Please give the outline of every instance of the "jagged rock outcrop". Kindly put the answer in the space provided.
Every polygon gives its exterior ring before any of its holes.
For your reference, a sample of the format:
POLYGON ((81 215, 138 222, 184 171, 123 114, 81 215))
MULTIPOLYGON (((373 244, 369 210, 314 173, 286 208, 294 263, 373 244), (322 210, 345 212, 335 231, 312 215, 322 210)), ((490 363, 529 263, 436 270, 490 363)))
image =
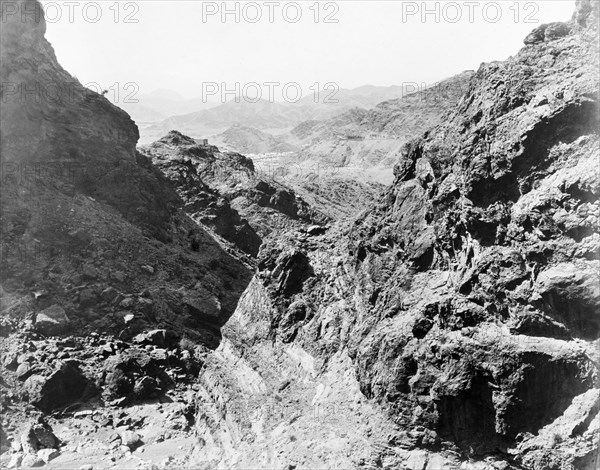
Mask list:
POLYGON ((44 37, 45 23, 41 6, 35 0, 10 3, 21 10, 7 16, 2 28, 2 107, 0 123, 2 168, 2 313, 5 320, 47 335, 66 333, 110 332, 127 338, 156 324, 183 332, 215 348, 220 338, 219 329, 235 309, 238 298, 250 279, 249 267, 237 259, 232 250, 222 246, 184 213, 185 202, 180 199, 175 188, 147 158, 135 150, 139 131, 129 116, 102 96, 86 89, 58 64, 52 47, 44 37))
POLYGON ((218 147, 200 145, 195 140, 176 131, 172 132, 150 145, 140 148, 175 186, 185 205, 185 210, 197 222, 210 229, 248 254, 256 256, 263 239, 276 230, 327 222, 327 217, 314 210, 290 189, 266 178, 256 172, 252 160, 237 153, 219 151, 218 147))
MULTIPOLYGON (((2 172, 0 219, 2 252, 0 270, 2 302, 0 313, 0 349, 2 356, 0 466, 41 466, 51 461, 59 467, 78 467, 77 449, 92 442, 77 426, 77 417, 97 417, 96 430, 101 429, 99 440, 113 422, 108 402, 121 406, 169 397, 169 425, 174 435, 187 437, 186 393, 200 366, 195 351, 218 347, 222 328, 251 278, 250 268, 236 250, 216 239, 188 216, 173 184, 135 148, 139 132, 129 116, 101 96, 86 89, 58 65, 53 49, 44 37, 45 21, 38 1, 25 0, 16 2, 2 2, 1 63, 0 151, 2 172), (62 420, 60 444, 39 447, 25 428, 26 441, 18 439, 27 420, 40 413, 62 420), (156 327, 168 331, 160 344, 156 327)), ((133 422, 119 417, 114 421, 114 428, 133 422)), ((93 448, 105 455, 106 449, 95 442, 93 448)), ((148 443, 160 438, 144 436, 148 443)))
MULTIPOLYGON (((143 445, 157 446, 158 462, 164 459, 165 448, 181 449, 182 442, 194 446, 192 388, 207 351, 218 347, 222 329, 251 278, 252 262, 232 243, 210 233, 215 226, 230 224, 227 217, 242 211, 234 206, 249 201, 255 205, 246 212, 270 210, 274 219, 308 228, 314 222, 312 210, 283 186, 258 181, 251 188, 230 188, 235 171, 252 171, 251 162, 238 154, 218 155, 208 152, 198 181, 193 167, 185 183, 199 185, 183 191, 179 181, 136 149, 138 129, 128 116, 101 96, 86 89, 58 65, 52 48, 44 37, 45 21, 38 1, 1 2, 22 9, 7 17, 2 26, 2 102, 0 123, 2 168, 1 226, 2 230, 0 349, 2 353, 0 466, 40 466, 51 460, 55 466, 80 468, 81 463, 122 460, 118 465, 137 466, 130 453, 143 445), (27 419, 40 414, 52 415, 52 425, 57 424, 60 448, 44 449, 24 446, 18 438, 27 419), (188 195, 194 195, 206 192, 207 230, 190 217, 188 195), (111 429, 119 431, 117 439, 105 434, 111 429), (233 174, 219 174, 223 168, 233 174)), ((176 469, 188 461, 186 452, 166 460, 176 469)), ((185 136, 173 135, 165 145, 186 145, 185 136)), ((254 229, 237 216, 250 235, 254 229)), ((258 232, 273 229, 267 222, 258 232)))
MULTIPOLYGON (((598 282, 600 239, 597 234, 598 188, 598 3, 581 0, 565 34, 563 27, 553 26, 542 41, 526 41, 526 47, 507 61, 481 65, 455 109, 444 121, 407 145, 395 169, 395 182, 374 207, 349 226, 340 225, 321 235, 306 237, 290 233, 262 247, 258 271, 226 328, 226 340, 203 375, 200 417, 216 402, 223 418, 236 404, 256 400, 292 401, 301 412, 287 423, 304 422, 306 409, 324 399, 337 404, 355 384, 362 393, 342 415, 352 423, 356 412, 372 423, 386 423, 387 437, 358 427, 334 437, 314 427, 313 450, 324 440, 332 452, 315 460, 332 467, 345 465, 356 468, 467 468, 594 469, 598 464, 598 282), (353 446, 360 435, 369 452, 347 459, 346 446, 353 446), (252 370, 236 383, 227 361, 252 370), (388 417, 374 414, 362 400, 366 398, 388 417), (294 386, 277 387, 281 376, 289 376, 294 386), (332 376, 349 381, 342 389, 332 383, 332 376), (352 365, 352 371, 339 369, 340 360, 352 365)), ((254 438, 276 447, 288 437, 285 416, 263 420, 260 429, 244 428, 245 420, 203 422, 198 428, 215 462, 252 461, 254 438), (238 437, 225 442, 230 432, 238 437)), ((265 465, 315 466, 314 454, 282 445, 277 455, 260 455, 265 465)))

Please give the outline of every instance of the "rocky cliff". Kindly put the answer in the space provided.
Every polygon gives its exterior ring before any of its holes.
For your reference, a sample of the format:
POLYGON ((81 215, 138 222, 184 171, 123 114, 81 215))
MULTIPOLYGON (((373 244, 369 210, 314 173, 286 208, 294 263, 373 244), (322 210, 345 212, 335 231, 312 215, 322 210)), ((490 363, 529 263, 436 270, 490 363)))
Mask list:
POLYGON ((226 328, 225 340, 201 376, 199 428, 205 447, 201 455, 226 465, 260 463, 263 467, 306 468, 322 465, 332 468, 477 468, 592 469, 598 466, 598 340, 599 336, 598 243, 598 3, 580 0, 572 21, 541 26, 525 40, 526 47, 508 61, 485 64, 474 74, 454 111, 441 123, 407 145, 395 168, 395 182, 372 209, 349 226, 340 225, 323 235, 301 238, 292 233, 263 247, 259 256, 259 270, 226 328), (260 419, 252 419, 247 410, 267 406, 260 419))
MULTIPOLYGON (((221 338, 220 328, 232 314, 251 277, 251 267, 238 257, 236 251, 213 237, 189 217, 174 185, 145 157, 135 150, 139 131, 128 116, 101 96, 86 89, 57 63, 53 49, 44 37, 46 27, 39 2, 30 1, 2 2, 1 57, 2 104, 0 121, 2 172, 1 207, 1 288, 2 414, 0 450, 4 465, 38 466, 53 458, 75 438, 54 436, 42 415, 67 410, 68 418, 85 406, 97 409, 114 399, 129 402, 173 392, 174 413, 181 402, 188 378, 198 372, 198 359, 189 352, 196 343, 201 348, 216 348, 221 338)), ((78 424, 66 420, 71 431, 78 424)))
POLYGON ((182 201, 171 184, 135 147, 138 136, 137 128, 128 115, 99 95, 84 88, 58 64, 51 46, 44 38, 45 24, 39 4, 31 1, 18 2, 23 14, 6 15, 7 21, 2 30, 2 113, 1 117, 2 193, 2 278, 4 311, 17 322, 28 319, 35 323, 35 313, 55 304, 62 305, 75 330, 84 327, 91 331, 124 329, 123 317, 130 312, 150 323, 187 324, 195 330, 202 323, 209 325, 213 336, 232 312, 249 279, 249 270, 229 254, 184 213, 182 201), (132 296, 132 307, 124 308, 120 302, 132 296), (139 295, 146 299, 140 307, 139 295))
MULTIPOLYGON (((2 297, 0 348, 2 355, 0 458, 2 466, 36 467, 50 462, 59 469, 83 464, 135 466, 144 461, 131 452, 152 445, 157 463, 164 459, 164 453, 194 442, 194 383, 206 352, 219 346, 222 325, 229 319, 250 280, 254 261, 243 253, 256 254, 261 239, 281 224, 308 229, 315 220, 326 220, 284 187, 261 180, 254 172, 251 161, 238 154, 222 154, 215 148, 202 149, 189 138, 174 132, 152 146, 148 156, 135 149, 139 131, 128 115, 101 96, 86 89, 59 65, 51 46, 44 37, 45 23, 40 3, 28 0, 2 3, 1 131, 2 182, 1 215, 2 239, 1 281, 2 297)), ((170 462, 176 469, 186 459, 170 462)))

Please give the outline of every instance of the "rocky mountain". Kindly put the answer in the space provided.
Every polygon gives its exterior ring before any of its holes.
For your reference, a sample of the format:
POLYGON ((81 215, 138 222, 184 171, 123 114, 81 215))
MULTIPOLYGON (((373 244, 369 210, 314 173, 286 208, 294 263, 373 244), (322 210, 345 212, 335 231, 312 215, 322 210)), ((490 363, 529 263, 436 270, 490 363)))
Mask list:
MULTIPOLYGON (((238 298, 249 280, 249 270, 186 215, 175 189, 147 158, 135 151, 139 131, 128 115, 100 96, 85 89, 57 63, 54 52, 44 37, 45 22, 31 14, 26 21, 10 20, 2 30, 2 82, 16 85, 14 89, 4 88, 1 125, 2 185, 2 264, 3 308, 9 318, 18 322, 29 321, 34 329, 36 313, 58 304, 70 321, 70 331, 91 332, 109 331, 117 333, 128 328, 124 319, 131 313, 144 325, 168 323, 196 337, 204 336, 211 345, 218 343, 219 327, 233 311, 238 298), (42 84, 52 83, 61 92, 52 98, 41 93, 42 84), (25 88, 41 90, 39 95, 23 95, 25 88), (207 247, 201 252, 192 248, 197 244, 207 247)), ((21 2, 22 8, 40 8, 36 2, 21 2)))
MULTIPOLYGON (((151 159, 154 165, 175 184, 182 199, 186 204, 185 209, 195 221, 214 234, 225 239, 250 256, 255 258, 264 239, 274 233, 293 228, 300 230, 308 228, 312 225, 326 225, 329 221, 351 217, 370 206, 385 186, 356 175, 343 173, 337 168, 317 168, 289 163, 282 156, 291 153, 251 154, 251 159, 236 152, 221 152, 217 146, 211 144, 207 146, 176 131, 172 131, 152 144, 138 147, 139 152, 151 159)), ((257 130, 243 127, 235 127, 209 141, 220 144, 219 139, 225 139, 235 148, 240 148, 240 144, 232 145, 241 136, 249 138, 248 147, 256 147, 255 138, 274 142, 268 135, 257 130)))
POLYGON ((37 9, 38 16, 10 15, 2 28, 1 82, 3 107, 0 121, 2 166, 2 298, 0 348, 2 352, 0 463, 7 468, 255 468, 469 469, 591 470, 598 467, 600 392, 598 383, 599 333, 598 136, 598 2, 579 0, 571 21, 541 25, 525 39, 525 48, 506 61, 484 64, 471 77, 462 97, 442 120, 403 147, 394 170, 394 183, 369 207, 350 221, 327 222, 291 190, 261 177, 247 157, 203 145, 179 132, 170 132, 152 144, 136 150, 138 131, 128 115, 99 95, 90 94, 59 65, 44 35, 46 25, 38 1, 20 0, 20 9, 37 9), (18 84, 33 90, 41 82, 71 90, 57 100, 20 95, 18 84), (262 243, 255 254, 254 233, 262 243))
MULTIPOLYGON (((146 93, 139 93, 138 90, 130 87, 121 90, 117 98, 113 103, 127 112, 138 125, 145 125, 160 122, 170 116, 192 113, 196 111, 213 107, 219 104, 216 102, 201 98, 186 99, 175 91, 171 90, 161 89, 146 93)), ((114 98, 110 93, 106 96, 110 99, 114 98)))
POLYGON ((306 238, 292 233, 273 240, 259 253, 259 269, 224 331, 225 339, 200 377, 202 404, 198 429, 204 445, 199 456, 226 467, 255 465, 264 468, 469 468, 592 469, 598 466, 599 409, 598 370, 598 194, 598 3, 580 0, 572 21, 539 26, 526 41, 526 47, 508 61, 482 64, 454 109, 444 120, 405 147, 395 170, 395 182, 374 207, 349 226, 338 226, 321 235, 306 238), (251 410, 261 410, 259 427, 251 410))
POLYGON ((285 138, 267 133, 254 128, 237 125, 231 127, 222 133, 211 137, 210 141, 214 141, 217 145, 226 147, 237 152, 248 154, 282 153, 295 151, 298 148, 286 142, 285 138))
MULTIPOLYGON (((304 121, 289 132, 275 136, 267 133, 237 125, 212 139, 234 150, 250 154, 256 165, 278 176, 313 205, 332 218, 338 219, 358 213, 372 205, 381 190, 393 180, 393 166, 400 156, 405 143, 443 120, 444 115, 454 108, 466 90, 473 72, 468 71, 429 87, 407 94, 403 97, 382 102, 370 109, 356 107, 328 119, 304 121)), ((396 87, 398 95, 402 95, 401 87, 396 87)))
POLYGON ((370 108, 383 101, 401 97, 409 87, 397 85, 387 86, 365 85, 355 88, 350 89, 346 88, 339 88, 336 83, 331 83, 316 94, 314 88, 307 91, 305 96, 297 102, 299 105, 312 107, 319 112, 313 112, 311 119, 322 119, 326 116, 333 116, 355 107, 370 108))
MULTIPOLYGON (((403 145, 408 141, 441 122, 445 114, 453 109, 466 90, 470 79, 473 75, 473 71, 467 71, 443 81, 408 93, 398 98, 381 102, 371 109, 355 108, 326 120, 311 120, 302 123, 291 130, 292 138, 288 141, 302 148, 297 154, 297 159, 319 161, 340 166, 349 166, 370 167, 377 166, 392 167, 397 159, 403 145)), ((419 87, 406 87, 408 91, 419 87)))
POLYGON ((177 129, 185 134, 197 137, 204 137, 222 132, 235 125, 251 127, 259 129, 283 128, 292 127, 294 122, 300 122, 303 113, 301 109, 292 109, 285 104, 261 99, 260 101, 254 102, 242 98, 231 100, 212 108, 182 115, 172 116, 156 124, 145 129, 140 143, 150 142, 165 134, 172 129, 177 129))
POLYGON ((185 205, 184 209, 194 221, 220 236, 251 256, 256 256, 264 238, 279 230, 293 228, 298 230, 305 226, 327 223, 328 218, 308 205, 290 189, 256 172, 252 160, 233 152, 220 152, 218 147, 201 145, 193 139, 174 130, 151 145, 138 148, 173 184, 185 205))
POLYGON ((3 359, 0 446, 2 465, 38 466, 57 456, 61 441, 74 440, 55 437, 43 416, 91 400, 87 406, 94 408, 113 399, 154 395, 172 390, 175 408, 180 407, 185 380, 199 364, 178 342, 182 338, 206 348, 216 348, 221 338, 220 327, 228 320, 251 277, 251 266, 243 261, 234 248, 217 240, 188 216, 173 184, 136 149, 138 130, 130 117, 103 97, 86 89, 58 64, 53 49, 44 37, 46 25, 40 3, 28 0, 16 4, 25 14, 7 15, 1 30, 2 111, 0 120, 2 171, 1 208, 1 271, 2 305, 0 346, 3 359), (143 348, 151 343, 162 346, 161 351, 152 354, 143 348), (6 454, 11 437, 13 454, 6 454), (150 330, 151 336, 135 336, 150 330), (50 85, 55 94, 45 94, 50 85))

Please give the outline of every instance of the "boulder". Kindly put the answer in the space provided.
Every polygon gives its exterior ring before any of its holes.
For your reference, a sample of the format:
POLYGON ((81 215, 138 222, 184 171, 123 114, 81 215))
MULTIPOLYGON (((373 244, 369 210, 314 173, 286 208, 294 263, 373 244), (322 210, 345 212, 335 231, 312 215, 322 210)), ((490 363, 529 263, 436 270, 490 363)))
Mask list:
POLYGON ((132 297, 125 297, 120 303, 119 305, 120 307, 128 309, 133 307, 135 303, 135 299, 132 297))
POLYGON ((21 466, 25 468, 41 467, 41 466, 45 465, 45 463, 43 459, 34 454, 26 454, 23 458, 22 463, 21 461, 21 466))
POLYGON ((545 41, 549 41, 561 38, 568 35, 571 31, 571 27, 566 23, 560 22, 549 23, 545 31, 545 41))
POLYGON ((97 302, 98 299, 97 294, 93 289, 87 288, 81 291, 79 295, 79 302, 81 307, 87 307, 94 306, 97 302))
POLYGON ((13 370, 13 371, 17 370, 19 364, 18 359, 19 355, 17 351, 12 350, 5 353, 3 360, 4 367, 9 370, 13 370))
POLYGON ((56 449, 59 445, 59 440, 54 434, 50 425, 45 421, 43 417, 40 417, 30 424, 26 431, 22 434, 20 439, 22 450, 27 454, 35 454, 40 449, 56 449))
POLYGON ((81 372, 78 367, 68 363, 61 363, 60 368, 47 377, 38 375, 34 375, 28 378, 25 383, 25 387, 29 396, 29 402, 42 411, 47 413, 72 403, 82 398, 86 393, 92 389, 92 385, 81 372))
POLYGON ((116 299, 119 294, 117 290, 112 287, 108 287, 102 291, 100 295, 101 298, 106 302, 112 302, 116 299))
POLYGON ((38 449, 39 445, 36 436, 31 426, 21 436, 20 441, 21 439, 21 446, 23 451, 27 454, 36 453, 38 449))
POLYGON ((109 437, 108 441, 110 449, 111 448, 118 448, 121 444, 122 440, 120 435, 117 433, 112 433, 109 437))
POLYGON ((171 348, 176 347, 180 339, 179 335, 172 331, 164 329, 155 329, 138 335, 134 337, 133 342, 146 345, 154 345, 163 348, 171 348))
POLYGON ((131 451, 138 447, 142 444, 140 437, 138 434, 132 431, 124 431, 120 434, 121 440, 121 446, 127 446, 131 451))
POLYGON ((47 449, 54 449, 58 447, 59 441, 57 437, 55 436, 51 427, 41 416, 31 427, 32 430, 38 443, 39 447, 47 449))
POLYGON ((23 454, 19 453, 17 453, 12 456, 7 466, 7 469, 17 468, 21 466, 23 459, 23 454))
POLYGON ((16 371, 17 378, 21 381, 25 381, 31 376, 38 371, 36 369, 31 363, 27 362, 22 362, 18 367, 16 371))
POLYGON ((110 274, 110 276, 111 278, 120 283, 123 283, 125 280, 126 276, 123 272, 119 271, 115 271, 110 274))
POLYGON ((133 381, 122 369, 116 369, 107 373, 104 382, 104 394, 106 399, 113 399, 128 396, 133 390, 133 381))
POLYGON ((98 271, 93 265, 87 264, 83 266, 82 273, 84 280, 93 280, 97 278, 98 276, 98 271))
POLYGON ((146 398, 151 396, 157 389, 157 384, 155 379, 151 377, 145 376, 136 381, 134 387, 134 391, 135 395, 139 398, 146 398))
POLYGON ((42 449, 37 453, 37 457, 41 459, 44 463, 48 463, 53 459, 57 457, 61 454, 58 450, 54 449, 42 449))
POLYGON ((306 229, 306 233, 310 235, 315 236, 321 235, 327 231, 327 227, 322 226, 318 225, 312 225, 306 229))
POLYGON ((577 263, 561 263, 543 270, 537 278, 535 288, 542 298, 541 309, 549 316, 562 323, 571 330, 574 335, 589 339, 596 339, 600 333, 600 286, 598 278, 598 271, 600 264, 596 261, 581 261, 577 263))
POLYGON ((68 330, 70 324, 70 320, 61 306, 57 305, 54 305, 43 310, 36 315, 35 324, 35 330, 39 333, 43 334, 47 336, 56 335, 64 333, 68 330))
POLYGON ((143 265, 142 264, 141 269, 147 273, 153 275, 155 271, 153 267, 148 265, 143 265))
POLYGON ((548 25, 544 24, 536 28, 527 35, 524 40, 524 44, 529 45, 537 44, 543 42, 545 37, 545 30, 548 25))
POLYGON ((543 24, 536 28, 524 39, 524 43, 528 45, 537 44, 561 38, 571 33, 571 28, 567 23, 561 22, 555 22, 547 24, 543 24))

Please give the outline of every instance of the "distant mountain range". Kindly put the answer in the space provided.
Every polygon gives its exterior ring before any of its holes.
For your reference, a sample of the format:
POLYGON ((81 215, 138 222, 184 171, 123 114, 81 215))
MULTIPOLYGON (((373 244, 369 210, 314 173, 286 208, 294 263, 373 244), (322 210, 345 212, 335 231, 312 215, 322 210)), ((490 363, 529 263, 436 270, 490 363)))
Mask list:
POLYGON ((138 104, 121 106, 129 112, 140 127, 141 143, 148 143, 159 138, 169 131, 175 129, 198 138, 220 133, 233 126, 251 127, 263 131, 276 130, 287 131, 307 120, 322 120, 330 118, 355 107, 369 108, 383 101, 401 97, 403 87, 399 86, 382 87, 371 85, 366 85, 353 89, 339 89, 333 94, 328 91, 321 92, 317 100, 313 94, 305 96, 296 103, 273 101, 262 99, 258 101, 243 97, 234 98, 224 103, 205 102, 200 98, 193 100, 186 100, 174 92, 166 90, 140 96, 138 104))
POLYGON ((409 140, 420 135, 427 129, 440 123, 444 115, 455 107, 467 89, 469 81, 473 75, 474 71, 465 71, 455 76, 402 97, 381 102, 371 109, 354 108, 328 119, 305 121, 291 130, 288 142, 302 149, 296 154, 296 160, 315 160, 337 166, 349 166, 370 167, 378 165, 391 168, 397 159, 402 146, 409 140))
MULTIPOLYGON (((127 94, 120 96, 119 102, 113 102, 127 112, 138 125, 143 125, 162 121, 170 116, 184 114, 216 106, 220 103, 213 101, 207 101, 200 98, 189 99, 185 98, 175 91, 166 89, 159 89, 157 90, 143 94, 127 94)), ((110 98, 110 94, 106 96, 110 98)))
MULTIPOLYGON (((159 122, 140 124, 141 144, 147 143, 175 129, 197 138, 209 136, 212 143, 231 150, 247 154, 277 153, 294 152, 286 161, 315 161, 337 167, 357 167, 368 168, 376 166, 391 169, 404 143, 429 127, 438 124, 443 114, 454 106, 464 92, 473 72, 466 71, 451 78, 421 89, 400 86, 382 87, 367 85, 350 90, 342 89, 335 94, 336 103, 314 102, 314 97, 308 95, 296 103, 284 103, 262 100, 251 102, 242 98, 190 113, 171 116, 159 122)), ((167 90, 144 96, 143 103, 153 103, 166 109, 193 105, 193 101, 186 101, 174 92, 167 90)))
MULTIPOLYGON (((183 128, 193 134, 193 129, 200 129, 209 122, 216 127, 228 125, 233 116, 238 122, 220 133, 208 134, 211 143, 232 151, 248 154, 281 154, 277 159, 277 164, 316 164, 334 169, 338 175, 341 168, 361 170, 352 172, 352 178, 360 178, 362 170, 383 169, 383 173, 377 173, 376 181, 388 184, 391 180, 391 170, 407 141, 422 134, 427 128, 439 124, 447 112, 454 108, 466 90, 474 71, 465 71, 455 76, 404 96, 382 101, 370 108, 352 107, 327 117, 335 109, 303 105, 293 106, 276 103, 261 102, 254 105, 247 103, 227 103, 218 107, 184 116, 177 116, 164 121, 160 126, 175 129, 183 128), (282 127, 311 115, 312 119, 304 120, 288 131, 281 132, 282 127), (326 117, 318 119, 313 117, 319 115, 326 117)), ((368 86, 358 89, 365 92, 373 88, 368 86)), ((381 94, 379 90, 367 96, 372 97, 381 94)), ((347 103, 359 96, 358 92, 353 98, 348 96, 347 103)), ((398 93, 400 87, 394 87, 398 93)))

